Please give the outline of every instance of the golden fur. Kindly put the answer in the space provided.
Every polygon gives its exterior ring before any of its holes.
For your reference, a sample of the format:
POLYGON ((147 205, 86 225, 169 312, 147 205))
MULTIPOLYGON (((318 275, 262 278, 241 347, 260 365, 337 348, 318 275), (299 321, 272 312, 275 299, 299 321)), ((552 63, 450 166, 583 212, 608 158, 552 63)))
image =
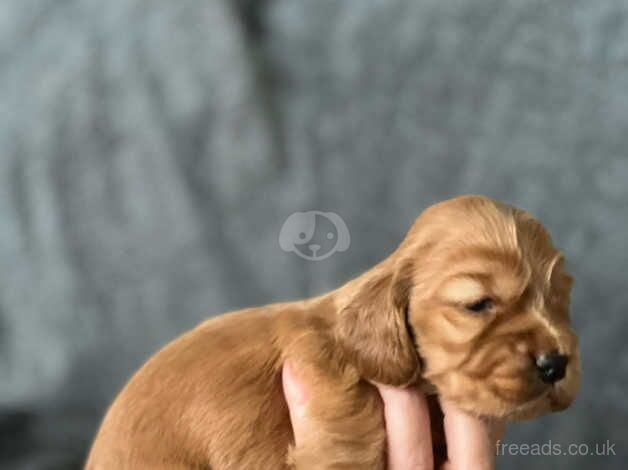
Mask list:
POLYGON ((463 196, 431 206, 417 220, 397 250, 378 265, 334 291, 316 298, 243 310, 208 320, 163 348, 136 373, 111 406, 96 437, 86 465, 87 470, 162 469, 250 470, 289 469, 382 469, 385 465, 385 435, 381 401, 373 382, 404 386, 419 386, 427 392, 434 392, 472 413, 509 419, 528 418, 567 407, 575 397, 579 384, 579 363, 576 337, 569 324, 570 276, 566 273, 564 263, 545 229, 526 212, 480 196, 463 196), (310 413, 319 430, 294 449, 290 422, 281 387, 281 366, 288 356, 307 377, 312 397, 310 413), (533 357, 548 351, 558 351, 570 357, 565 378, 550 386, 538 378, 533 357), (472 312, 465 305, 490 297, 486 311, 472 312))

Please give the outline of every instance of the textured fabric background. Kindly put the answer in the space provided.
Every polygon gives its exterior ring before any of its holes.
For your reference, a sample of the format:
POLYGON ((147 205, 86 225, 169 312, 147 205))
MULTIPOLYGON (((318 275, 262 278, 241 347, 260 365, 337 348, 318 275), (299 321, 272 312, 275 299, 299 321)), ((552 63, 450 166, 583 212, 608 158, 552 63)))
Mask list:
POLYGON ((104 409, 131 373, 158 347, 204 318, 230 309, 319 293, 342 282, 390 253, 422 208, 442 198, 469 192, 485 193, 530 210, 547 225, 566 254, 576 278, 573 318, 581 337, 584 383, 579 399, 569 411, 511 427, 509 443, 587 443, 592 449, 610 439, 618 456, 500 457, 502 468, 621 469, 628 452, 628 322, 628 249, 628 4, 620 0, 266 0, 3 0, 0 10, 0 467, 9 469, 78 469, 104 409), (292 212, 313 209, 340 213, 351 233, 350 249, 319 262, 308 262, 281 250, 277 240, 282 223, 292 212))

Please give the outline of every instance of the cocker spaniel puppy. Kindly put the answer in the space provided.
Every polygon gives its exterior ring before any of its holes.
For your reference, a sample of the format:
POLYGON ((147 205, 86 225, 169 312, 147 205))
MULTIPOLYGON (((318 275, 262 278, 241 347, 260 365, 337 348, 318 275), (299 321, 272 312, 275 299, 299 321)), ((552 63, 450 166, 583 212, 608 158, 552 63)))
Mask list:
POLYGON ((290 469, 383 469, 385 465, 385 434, 381 400, 373 383, 419 387, 429 394, 435 393, 472 414, 520 420, 563 409, 573 401, 579 385, 579 360, 576 337, 570 326, 569 301, 572 280, 546 230, 528 213, 482 196, 462 196, 429 207, 417 220, 398 248, 381 263, 332 292, 310 299, 246 309, 208 320, 160 350, 135 374, 111 406, 96 437, 87 462, 87 470, 162 469, 249 470, 290 469), (311 416, 318 429, 295 448, 289 417, 281 386, 281 368, 288 357, 306 373, 312 389, 311 416))

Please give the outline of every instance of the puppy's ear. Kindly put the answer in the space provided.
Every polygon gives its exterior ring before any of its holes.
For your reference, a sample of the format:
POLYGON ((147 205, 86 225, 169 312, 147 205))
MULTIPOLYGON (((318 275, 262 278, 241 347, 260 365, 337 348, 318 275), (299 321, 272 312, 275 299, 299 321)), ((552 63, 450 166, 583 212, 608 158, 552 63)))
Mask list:
POLYGON ((418 378, 420 371, 420 361, 416 348, 414 335, 407 318, 412 280, 412 262, 397 262, 392 269, 374 268, 380 270, 360 286, 339 313, 337 333, 338 341, 349 362, 356 366, 363 378, 383 384, 400 385, 409 384, 418 378))

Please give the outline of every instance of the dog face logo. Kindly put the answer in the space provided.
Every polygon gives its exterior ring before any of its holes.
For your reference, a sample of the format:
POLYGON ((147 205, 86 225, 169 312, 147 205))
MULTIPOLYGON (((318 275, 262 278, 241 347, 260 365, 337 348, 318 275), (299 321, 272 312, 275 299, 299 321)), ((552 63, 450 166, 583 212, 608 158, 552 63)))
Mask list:
POLYGON ((325 259, 337 252, 347 251, 350 244, 350 235, 347 226, 340 216, 332 212, 310 211, 294 213, 287 218, 282 227, 279 236, 279 245, 284 252, 293 252, 298 256, 304 259, 317 261, 325 259))

